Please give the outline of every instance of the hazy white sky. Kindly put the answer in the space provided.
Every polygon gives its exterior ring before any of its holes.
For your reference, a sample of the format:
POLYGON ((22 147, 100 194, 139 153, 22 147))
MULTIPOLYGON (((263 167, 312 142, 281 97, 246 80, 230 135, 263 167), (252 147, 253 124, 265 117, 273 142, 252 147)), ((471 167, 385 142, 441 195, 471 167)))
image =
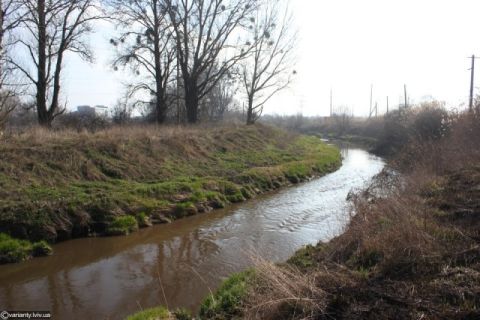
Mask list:
MULTIPOLYGON (((369 108, 370 84, 374 85, 374 101, 378 101, 380 112, 384 110, 389 95, 390 106, 397 105, 403 98, 403 84, 407 84, 410 102, 419 102, 429 96, 445 101, 451 107, 457 107, 468 100, 470 60, 466 57, 476 54, 480 55, 480 25, 477 20, 480 9, 480 0, 290 0, 299 32, 297 76, 291 87, 270 101, 266 109, 266 113, 291 114, 301 112, 305 115, 326 115, 329 111, 330 88, 333 88, 334 104, 348 106, 358 115, 366 114, 369 108)), ((122 77, 110 69, 109 65, 113 52, 108 42, 113 29, 103 22, 89 41, 96 52, 96 63, 92 66, 72 57, 66 62, 64 96, 70 108, 80 105, 112 105, 121 94, 122 77)), ((480 73, 476 73, 478 86, 480 86, 480 73)))

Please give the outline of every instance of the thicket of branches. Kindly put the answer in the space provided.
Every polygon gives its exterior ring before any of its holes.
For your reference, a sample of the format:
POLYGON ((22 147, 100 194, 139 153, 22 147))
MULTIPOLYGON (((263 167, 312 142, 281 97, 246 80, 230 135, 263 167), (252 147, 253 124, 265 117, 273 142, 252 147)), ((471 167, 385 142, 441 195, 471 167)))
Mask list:
MULTIPOLYGON (((94 52, 89 45, 89 35, 96 30, 97 20, 106 20, 115 25, 115 34, 110 40, 112 47, 112 71, 121 69, 131 74, 126 89, 126 96, 131 103, 132 108, 142 108, 147 118, 160 124, 170 121, 194 123, 205 120, 212 121, 222 119, 226 111, 236 104, 236 99, 244 99, 247 103, 247 124, 254 123, 260 114, 264 104, 271 96, 288 85, 293 73, 291 56, 295 38, 286 0, 43 0, 0 0, 0 126, 18 103, 11 97, 30 98, 39 124, 50 128, 54 120, 66 111, 66 102, 62 76, 66 62, 65 57, 67 53, 76 55, 88 62, 93 62, 94 52)), ((128 119, 130 108, 122 108, 120 103, 113 112, 116 119, 128 119)))

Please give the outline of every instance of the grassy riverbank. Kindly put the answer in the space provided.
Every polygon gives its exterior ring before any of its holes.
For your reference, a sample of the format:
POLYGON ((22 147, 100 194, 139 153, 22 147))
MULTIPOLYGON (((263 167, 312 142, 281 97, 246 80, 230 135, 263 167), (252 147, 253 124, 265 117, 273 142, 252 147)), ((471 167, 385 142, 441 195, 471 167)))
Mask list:
POLYGON ((335 170, 341 161, 338 149, 326 145, 316 138, 292 134, 272 127, 260 126, 235 126, 212 128, 160 128, 120 127, 94 133, 52 132, 37 130, 2 138, 0 145, 0 231, 21 239, 56 241, 93 234, 126 234, 153 223, 164 223, 186 216, 221 208, 231 203, 243 201, 258 194, 335 170))

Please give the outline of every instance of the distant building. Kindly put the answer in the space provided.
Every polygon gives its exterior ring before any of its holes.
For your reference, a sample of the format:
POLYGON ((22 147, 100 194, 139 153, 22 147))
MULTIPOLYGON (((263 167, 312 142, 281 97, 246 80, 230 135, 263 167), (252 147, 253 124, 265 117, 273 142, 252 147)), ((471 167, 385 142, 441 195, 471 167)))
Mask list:
POLYGON ((94 107, 97 112, 101 115, 106 116, 108 116, 108 107, 103 105, 97 105, 94 107))
POLYGON ((106 116, 108 115, 108 107, 103 105, 97 105, 93 107, 92 107, 88 105, 83 105, 81 106, 77 106, 77 112, 79 115, 86 116, 93 116, 97 115, 106 116))
POLYGON ((78 106, 77 109, 78 114, 88 116, 94 116, 96 113, 96 111, 94 107, 91 107, 87 105, 82 105, 84 106, 78 106))

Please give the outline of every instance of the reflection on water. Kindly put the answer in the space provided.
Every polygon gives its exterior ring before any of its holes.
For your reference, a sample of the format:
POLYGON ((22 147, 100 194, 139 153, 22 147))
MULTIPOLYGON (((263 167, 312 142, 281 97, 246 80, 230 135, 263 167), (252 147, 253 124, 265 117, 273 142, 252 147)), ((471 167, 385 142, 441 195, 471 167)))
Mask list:
POLYGON ((338 171, 324 177, 222 210, 177 221, 172 224, 152 227, 126 237, 78 239, 55 245, 55 255, 45 258, 37 258, 22 264, 0 266, 0 309, 15 310, 52 310, 55 319, 118 319, 141 309, 165 303, 171 308, 182 306, 196 309, 203 298, 218 286, 219 282, 230 273, 242 270, 250 265, 249 254, 255 252, 272 261, 283 261, 301 246, 330 238, 340 233, 348 220, 346 197, 351 188, 359 188, 384 167, 382 160, 359 149, 343 149, 344 163, 338 171))

